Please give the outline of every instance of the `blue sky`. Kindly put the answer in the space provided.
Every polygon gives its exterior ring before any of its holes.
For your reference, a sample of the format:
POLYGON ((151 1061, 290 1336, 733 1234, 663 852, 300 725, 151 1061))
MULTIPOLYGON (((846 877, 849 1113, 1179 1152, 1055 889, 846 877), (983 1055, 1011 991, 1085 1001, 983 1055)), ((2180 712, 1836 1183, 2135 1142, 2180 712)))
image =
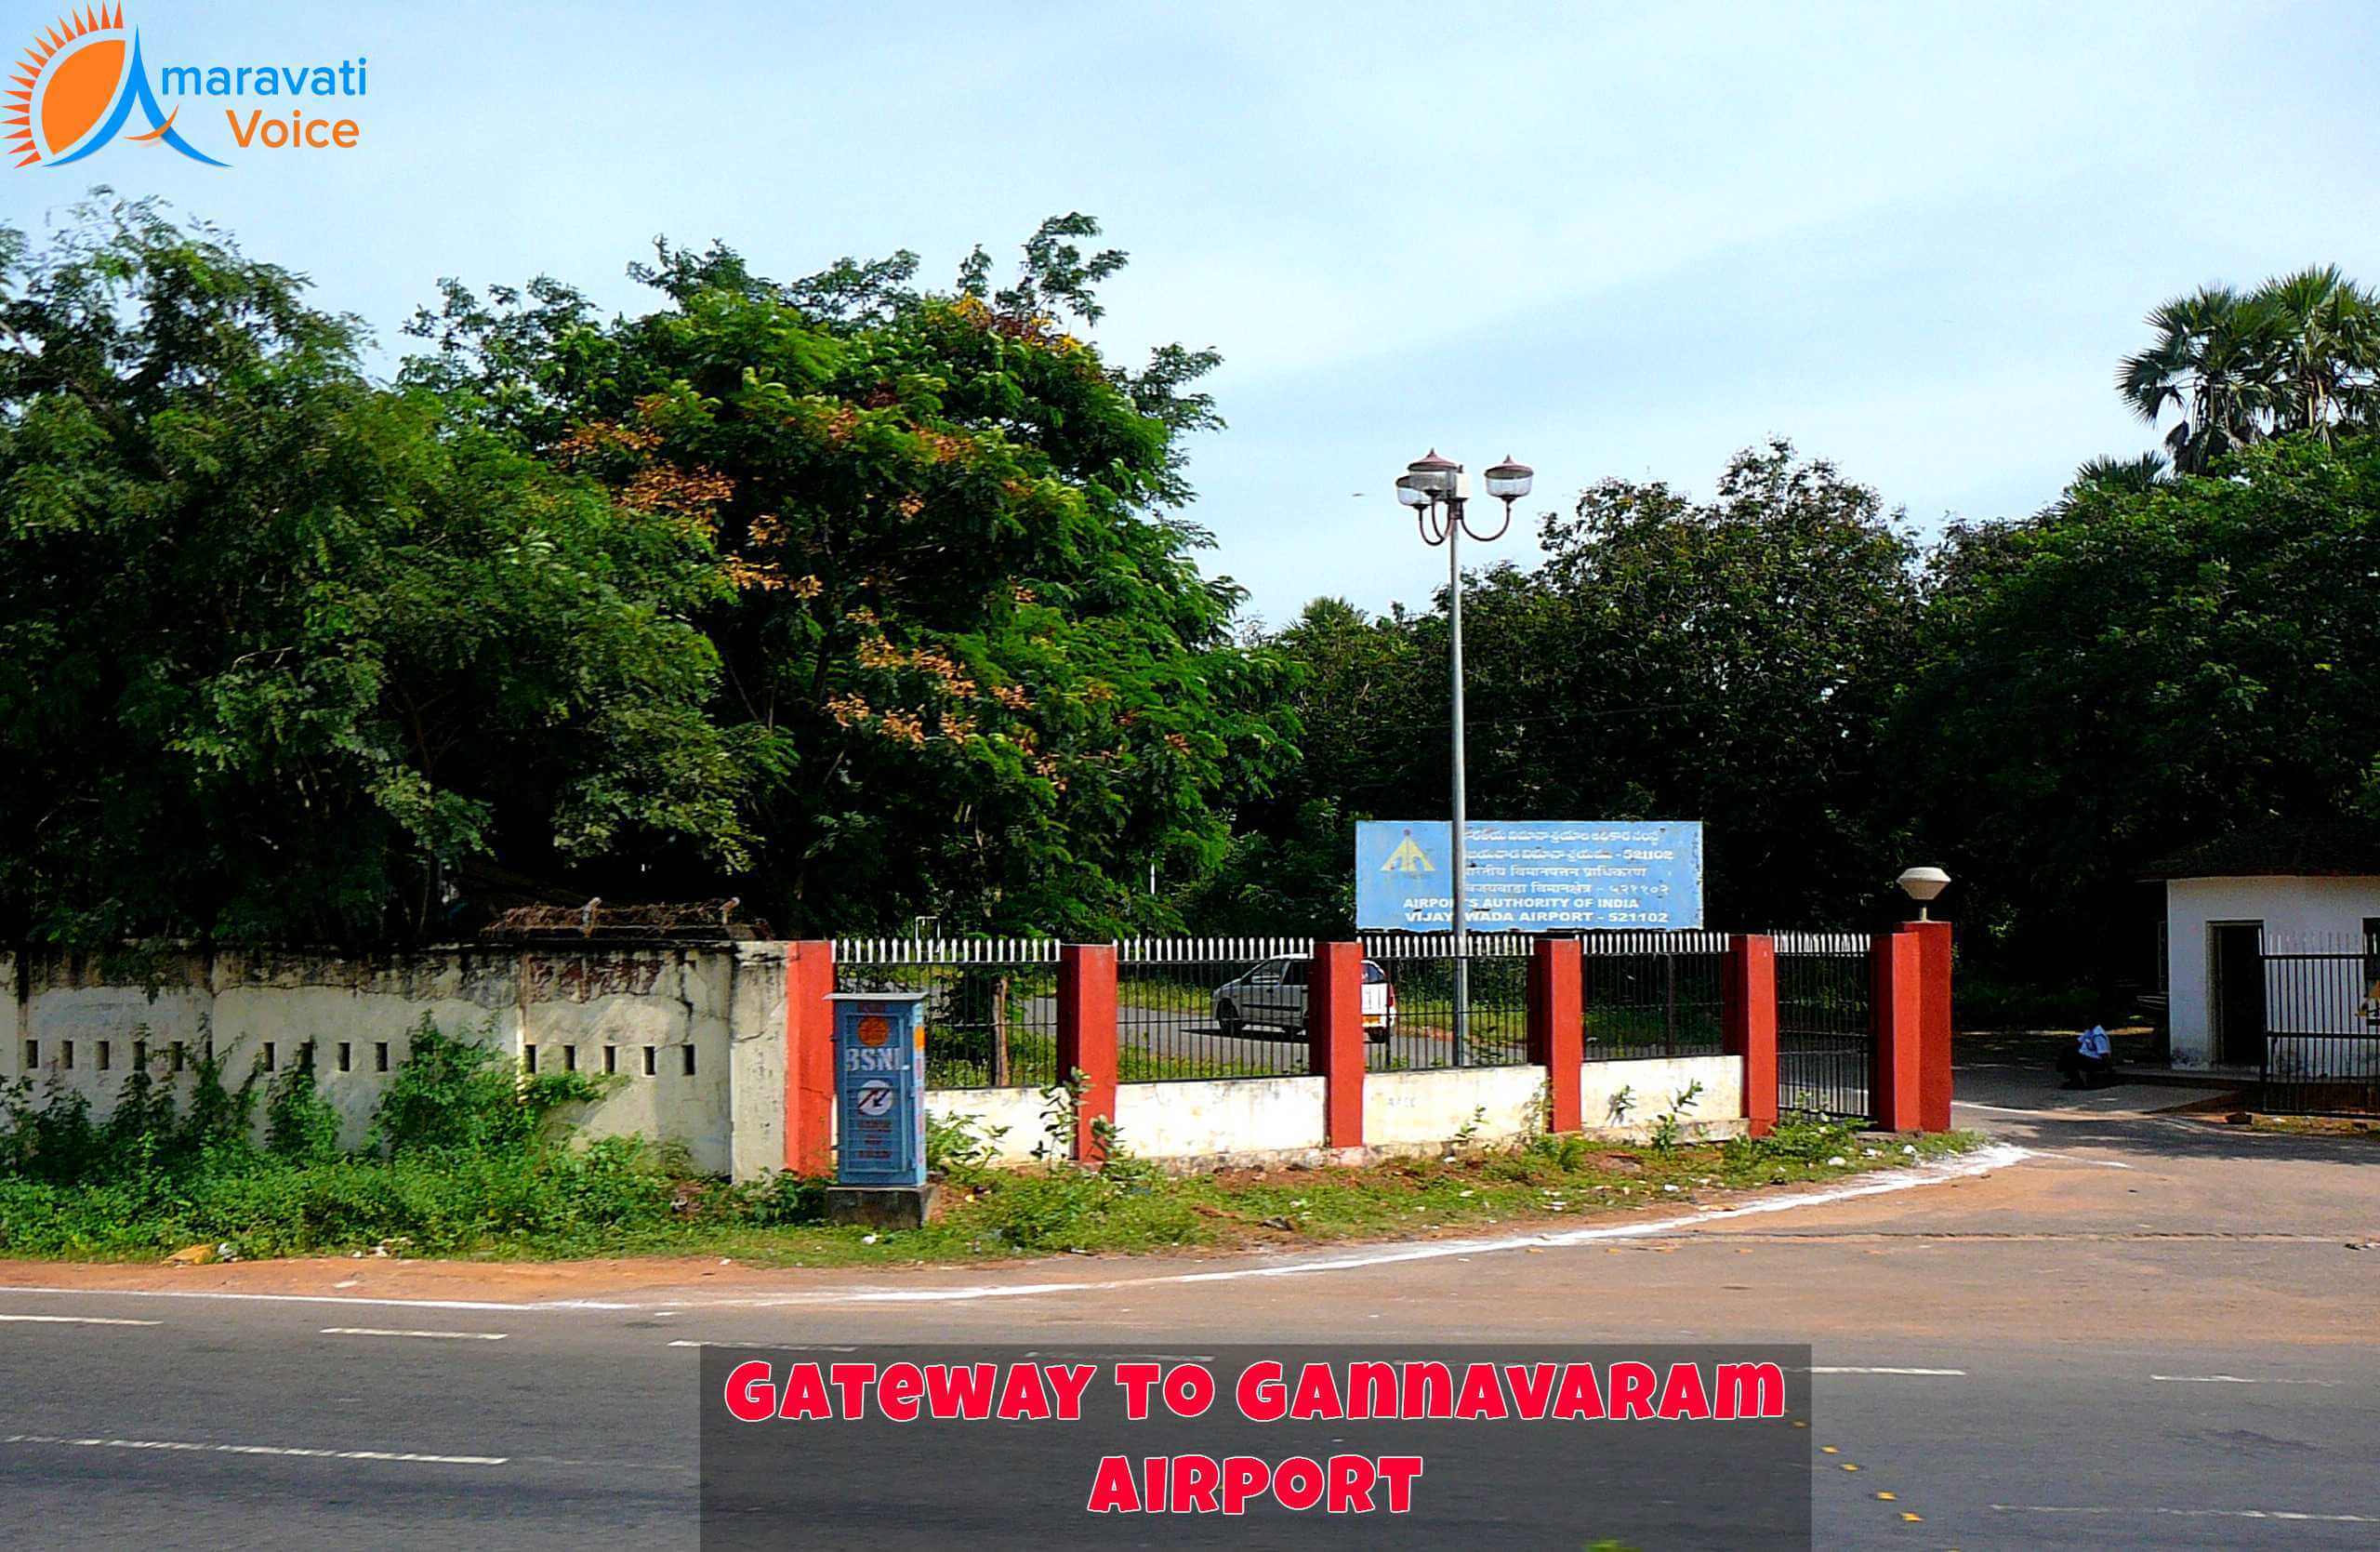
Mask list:
MULTIPOLYGON (((2333 5, 1323 7, 1319 6, 298 5, 126 0, 152 63, 371 63, 353 152, 241 152, 217 171, 147 146, 115 145, 70 169, 0 169, 0 219, 37 227, 99 180, 228 224, 253 251, 313 275, 323 302, 364 315, 386 340, 445 273, 480 283, 554 272, 615 308, 640 305, 622 271, 656 235, 728 242, 776 275, 910 246, 939 280, 977 240, 1004 255, 1047 213, 1091 211, 1134 262, 1111 286, 1102 347, 1135 358, 1160 339, 1216 346, 1227 361, 1212 383, 1232 427, 1196 447, 1197 517, 1220 541, 1205 564, 1250 588, 1252 611, 1277 623, 1325 591, 1373 607, 1422 600, 1444 571, 1389 497, 1389 480, 1430 444, 1478 468, 1509 451, 1539 468, 1539 510, 1608 474, 1708 488, 1730 450, 1780 434, 1876 487, 1920 529, 2034 510, 2083 458, 2150 444, 2108 386, 2148 307, 2177 290, 2326 260, 2379 282, 2380 7, 2333 5)), ((191 103, 180 126, 223 155, 220 106, 191 103)), ((8 0, 24 35, 58 8, 8 0)), ((1535 551, 1517 528, 1493 553, 1527 564, 1535 551)))

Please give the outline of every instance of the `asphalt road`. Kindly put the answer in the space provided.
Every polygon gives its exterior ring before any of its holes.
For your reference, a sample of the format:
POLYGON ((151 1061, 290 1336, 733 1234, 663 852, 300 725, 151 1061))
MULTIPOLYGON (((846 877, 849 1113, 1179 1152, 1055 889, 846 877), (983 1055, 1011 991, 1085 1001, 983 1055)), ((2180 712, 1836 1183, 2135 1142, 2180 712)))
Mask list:
POLYGON ((921 1271, 901 1281, 723 1267, 504 1269, 456 1275, 374 1262, 96 1275, 117 1291, 31 1292, 71 1280, 54 1267, 0 1265, 0 1544, 9 1546, 693 1547, 698 1464, 694 1426, 699 1343, 781 1346, 881 1341, 1120 1343, 1785 1340, 1813 1344, 1816 1545, 1827 1548, 2372 1547, 2380 1536, 2380 1142, 2266 1136, 2142 1111, 2195 1095, 2137 1087, 2064 1096, 2023 1068, 1964 1073, 1962 1118, 2034 1153, 1980 1178, 1701 1223, 1640 1238, 1495 1248, 1448 1242, 1421 1260, 1356 1252, 1288 1277, 1276 1260, 1067 1259, 1004 1271, 921 1271))

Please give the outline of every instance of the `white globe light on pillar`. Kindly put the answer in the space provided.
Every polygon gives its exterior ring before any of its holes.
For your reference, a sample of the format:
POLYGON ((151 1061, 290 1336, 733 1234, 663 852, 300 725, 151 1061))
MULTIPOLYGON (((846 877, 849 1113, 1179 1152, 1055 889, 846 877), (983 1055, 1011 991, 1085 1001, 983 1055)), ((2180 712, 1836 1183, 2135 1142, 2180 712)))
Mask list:
POLYGON ((1897 878, 1897 884, 1919 907, 1919 921, 1929 921, 1928 905, 1943 892, 1950 882, 1950 875, 1939 868, 1921 866, 1905 869, 1897 878))

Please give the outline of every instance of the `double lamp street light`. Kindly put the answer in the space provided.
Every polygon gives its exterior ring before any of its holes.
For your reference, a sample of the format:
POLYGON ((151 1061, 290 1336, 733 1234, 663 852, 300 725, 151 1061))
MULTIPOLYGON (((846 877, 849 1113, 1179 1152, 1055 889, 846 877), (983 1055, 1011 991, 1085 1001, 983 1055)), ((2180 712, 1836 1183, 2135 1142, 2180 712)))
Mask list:
POLYGON ((1463 678, 1460 538, 1466 535, 1483 544, 1499 538, 1509 529, 1514 501, 1530 493, 1534 471, 1510 458, 1482 471, 1487 494, 1503 503, 1501 524, 1491 534, 1469 528, 1466 517, 1467 490, 1464 467, 1432 451, 1395 482, 1398 500, 1413 510, 1424 543, 1448 550, 1451 749, 1450 929, 1453 969, 1452 1061, 1459 1067, 1467 1060, 1469 1011, 1468 932, 1465 842, 1466 815, 1463 678))

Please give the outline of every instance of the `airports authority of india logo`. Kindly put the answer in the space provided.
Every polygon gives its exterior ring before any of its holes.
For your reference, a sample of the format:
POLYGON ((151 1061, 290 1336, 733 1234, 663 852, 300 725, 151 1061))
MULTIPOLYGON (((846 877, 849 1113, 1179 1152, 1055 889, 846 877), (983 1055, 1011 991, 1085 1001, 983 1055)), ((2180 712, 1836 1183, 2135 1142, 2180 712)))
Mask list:
POLYGON ((7 79, 0 105, 0 149, 18 166, 66 167, 116 142, 174 152, 208 166, 229 165, 193 141, 192 135, 219 150, 348 150, 360 143, 362 132, 350 100, 366 95, 366 59, 320 62, 154 63, 119 3, 71 12, 39 32, 7 79), (211 118, 218 104, 226 117, 219 126, 211 118), (205 103, 185 124, 183 109, 205 103))

